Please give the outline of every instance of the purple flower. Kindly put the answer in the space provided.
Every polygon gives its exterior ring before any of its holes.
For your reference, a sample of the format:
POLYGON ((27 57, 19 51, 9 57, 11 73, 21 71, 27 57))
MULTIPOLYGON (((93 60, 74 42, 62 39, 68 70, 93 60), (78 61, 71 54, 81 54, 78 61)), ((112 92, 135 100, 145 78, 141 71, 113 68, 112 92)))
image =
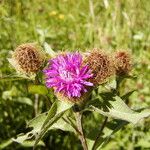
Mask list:
POLYGON ((93 83, 89 82, 88 83, 88 79, 92 77, 91 71, 89 69, 87 65, 83 65, 82 62, 82 58, 81 54, 77 53, 69 53, 64 55, 60 55, 55 58, 54 58, 49 61, 49 65, 47 69, 44 70, 44 72, 47 78, 46 79, 46 86, 50 88, 51 87, 53 87, 54 88, 56 92, 60 92, 69 97, 69 98, 74 97, 80 97, 82 93, 88 92, 87 91, 87 86, 93 86, 93 83))

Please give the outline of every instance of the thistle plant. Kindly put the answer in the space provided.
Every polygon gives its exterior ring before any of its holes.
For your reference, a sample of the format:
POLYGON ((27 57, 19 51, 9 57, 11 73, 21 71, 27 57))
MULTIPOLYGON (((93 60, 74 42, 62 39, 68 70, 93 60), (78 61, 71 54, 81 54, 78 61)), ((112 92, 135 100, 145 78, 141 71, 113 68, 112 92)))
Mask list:
POLYGON ((119 91, 119 84, 122 82, 116 82, 116 77, 120 76, 124 77, 122 81, 126 79, 130 73, 132 64, 130 55, 125 51, 120 51, 113 54, 107 53, 99 49, 94 49, 91 51, 86 53, 74 52, 70 52, 58 53, 49 60, 47 62, 43 71, 41 67, 44 64, 45 60, 41 52, 36 50, 30 45, 21 45, 15 51, 13 57, 17 62, 19 67, 26 73, 33 72, 38 76, 38 72, 41 68, 43 74, 40 78, 38 85, 36 84, 30 85, 29 92, 43 95, 49 102, 48 111, 35 116, 35 118, 28 123, 28 127, 32 127, 32 130, 22 135, 18 135, 18 137, 13 140, 19 143, 22 143, 26 141, 34 141, 34 149, 49 130, 56 129, 73 132, 79 137, 82 146, 84 150, 94 150, 99 149, 107 143, 113 134, 129 123, 136 124, 142 119, 150 115, 150 110, 132 110, 126 105, 125 101, 130 95, 131 91, 122 95, 118 95, 119 91), (84 116, 88 116, 89 113, 96 113, 104 117, 104 122, 98 122, 102 125, 99 129, 99 125, 95 126, 97 133, 91 140, 87 135, 87 131, 85 124, 84 116), (108 133, 106 129, 108 124, 113 124, 112 130, 108 133), (114 85, 110 86, 113 80, 114 85))

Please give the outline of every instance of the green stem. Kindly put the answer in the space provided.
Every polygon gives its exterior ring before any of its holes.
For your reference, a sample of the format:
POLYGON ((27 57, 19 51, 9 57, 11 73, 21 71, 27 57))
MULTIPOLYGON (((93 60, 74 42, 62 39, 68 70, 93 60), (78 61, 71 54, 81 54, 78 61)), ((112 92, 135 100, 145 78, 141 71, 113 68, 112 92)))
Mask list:
POLYGON ((49 110, 52 105, 52 102, 50 101, 48 96, 47 95, 43 96, 45 97, 47 110, 49 110))
MULTIPOLYGON (((51 101, 50 101, 48 96, 46 95, 44 96, 46 100, 46 104, 47 110, 49 110, 52 104, 51 101)), ((38 73, 35 78, 34 83, 35 84, 37 85, 42 84, 38 75, 38 73)))
POLYGON ((74 114, 76 119, 77 127, 80 133, 79 136, 79 138, 81 142, 82 146, 84 150, 88 150, 87 143, 83 132, 82 121, 82 113, 80 112, 75 112, 74 114))
POLYGON ((62 117, 63 120, 65 121, 66 123, 70 124, 71 127, 74 128, 75 131, 76 131, 78 134, 82 134, 80 132, 76 126, 69 118, 66 119, 66 118, 62 117), (68 120, 67 119, 68 119, 68 120))
POLYGON ((104 122, 103 122, 101 127, 100 130, 99 134, 97 136, 92 148, 92 150, 95 150, 96 148, 97 143, 102 134, 103 131, 107 123, 108 119, 108 117, 105 117, 104 122))
POLYGON ((38 108, 39 96, 38 94, 35 94, 35 99, 34 106, 35 116, 37 116, 38 112, 38 108))

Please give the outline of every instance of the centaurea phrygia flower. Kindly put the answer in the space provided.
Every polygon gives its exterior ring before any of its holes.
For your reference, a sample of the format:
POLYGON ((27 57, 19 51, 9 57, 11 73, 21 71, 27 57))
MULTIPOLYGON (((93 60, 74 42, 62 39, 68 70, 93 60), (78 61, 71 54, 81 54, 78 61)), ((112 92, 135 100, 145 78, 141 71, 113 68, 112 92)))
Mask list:
POLYGON ((52 88, 50 87, 54 88, 57 93, 60 93, 70 98, 77 98, 81 97, 83 93, 87 92, 87 87, 89 86, 93 86, 93 84, 92 83, 88 81, 92 76, 91 72, 88 67, 87 65, 83 65, 82 60, 82 55, 76 52, 77 53, 70 53, 58 55, 57 57, 50 60, 49 62, 49 66, 44 71, 44 72, 46 76, 46 83, 47 87, 52 88))

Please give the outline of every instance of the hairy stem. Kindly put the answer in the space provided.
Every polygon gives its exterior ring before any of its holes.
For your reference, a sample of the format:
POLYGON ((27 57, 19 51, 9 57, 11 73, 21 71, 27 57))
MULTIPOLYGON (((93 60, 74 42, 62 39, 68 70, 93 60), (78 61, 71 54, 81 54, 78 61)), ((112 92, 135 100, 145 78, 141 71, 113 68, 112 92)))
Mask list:
POLYGON ((81 142, 82 146, 84 150, 88 150, 87 143, 83 132, 82 121, 82 113, 80 112, 75 112, 74 114, 76 119, 77 127, 80 133, 79 136, 79 138, 81 142))
POLYGON ((108 117, 105 117, 104 121, 101 126, 100 129, 100 131, 97 136, 93 145, 92 150, 95 150, 96 149, 96 145, 100 137, 101 136, 104 129, 107 123, 108 117))
POLYGON ((38 107, 39 95, 37 94, 35 94, 35 99, 34 106, 35 116, 37 116, 38 112, 38 107))

